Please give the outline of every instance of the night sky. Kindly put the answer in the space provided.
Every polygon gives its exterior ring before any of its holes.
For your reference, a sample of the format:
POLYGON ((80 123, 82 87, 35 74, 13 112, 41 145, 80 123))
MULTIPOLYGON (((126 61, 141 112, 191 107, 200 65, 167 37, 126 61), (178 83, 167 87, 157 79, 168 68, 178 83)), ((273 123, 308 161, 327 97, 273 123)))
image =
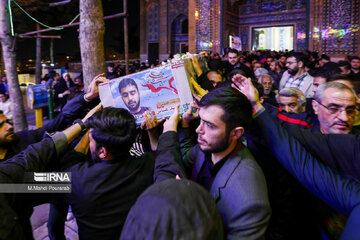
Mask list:
MULTIPOLYGON (((50 26, 56 26, 69 23, 79 12, 78 6, 80 0, 72 0, 72 2, 63 6, 51 7, 46 6, 35 9, 26 9, 29 11, 33 10, 32 15, 40 21, 50 26)), ((54 39, 54 56, 74 56, 73 60, 80 60, 80 51, 78 37, 78 30, 79 26, 74 27, 70 27, 60 31, 52 31, 41 34, 44 35, 61 35, 62 39, 54 39)), ((105 47, 113 48, 118 52, 123 53, 123 22, 122 18, 105 20, 105 30, 104 43, 105 47)), ((129 43, 129 53, 135 53, 139 51, 139 0, 128 0, 128 8, 129 16, 128 21, 129 43)), ((35 58, 35 39, 17 39, 17 51, 18 60, 28 58, 35 58)), ((19 34, 36 30, 36 23, 22 13, 14 15, 15 32, 19 34)), ((102 0, 103 6, 104 16, 112 15, 123 12, 123 0, 102 0)), ((42 59, 50 59, 50 39, 42 39, 42 59)), ((46 2, 58 2, 54 0, 46 2)), ((80 21, 77 18, 76 22, 80 21)), ((17 7, 13 6, 13 9, 17 7)))

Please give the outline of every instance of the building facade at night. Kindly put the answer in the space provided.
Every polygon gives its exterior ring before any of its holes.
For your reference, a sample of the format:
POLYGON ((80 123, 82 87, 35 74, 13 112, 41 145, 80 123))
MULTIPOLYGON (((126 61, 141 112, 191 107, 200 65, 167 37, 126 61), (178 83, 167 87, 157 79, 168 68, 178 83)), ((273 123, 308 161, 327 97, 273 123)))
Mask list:
POLYGON ((221 52, 224 47, 234 47, 244 51, 268 49, 279 51, 291 50, 300 51, 307 49, 324 53, 336 58, 341 58, 347 55, 360 55, 359 39, 360 33, 359 29, 360 21, 360 0, 234 0, 140 0, 140 57, 142 62, 146 60, 153 61, 167 59, 171 53, 210 51, 221 52))

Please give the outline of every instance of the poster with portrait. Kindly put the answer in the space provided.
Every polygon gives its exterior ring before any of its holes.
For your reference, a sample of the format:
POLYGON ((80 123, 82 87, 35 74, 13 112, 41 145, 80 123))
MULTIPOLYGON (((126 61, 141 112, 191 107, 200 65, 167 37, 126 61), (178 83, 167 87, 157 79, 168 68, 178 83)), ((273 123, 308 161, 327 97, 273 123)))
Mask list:
POLYGON ((238 36, 231 36, 230 34, 229 38, 230 44, 229 43, 230 48, 233 48, 239 51, 242 51, 242 45, 241 38, 238 36))
POLYGON ((144 120, 143 115, 144 111, 155 111, 157 118, 169 117, 173 112, 176 106, 180 103, 180 113, 187 111, 193 99, 189 82, 189 77, 186 70, 184 61, 180 60, 166 65, 146 70, 115 79, 106 83, 99 84, 99 93, 101 101, 104 107, 114 107, 127 109, 135 118, 138 125, 144 120))

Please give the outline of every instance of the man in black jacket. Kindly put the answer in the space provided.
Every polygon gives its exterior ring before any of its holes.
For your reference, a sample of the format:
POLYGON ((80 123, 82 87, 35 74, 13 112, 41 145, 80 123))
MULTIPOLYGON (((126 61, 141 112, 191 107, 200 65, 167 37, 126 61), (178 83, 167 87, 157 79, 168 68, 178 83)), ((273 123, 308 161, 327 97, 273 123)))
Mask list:
MULTIPOLYGON (((30 164, 26 165, 15 171, 19 166, 13 167, 9 167, 15 162, 11 159, 18 159, 17 154, 26 149, 31 144, 37 143, 43 139, 45 132, 53 132, 64 129, 76 119, 84 115, 86 109, 91 107, 95 102, 98 95, 97 84, 102 81, 102 75, 97 75, 90 85, 88 92, 75 98, 65 106, 62 112, 54 120, 50 121, 43 127, 39 129, 28 131, 27 130, 14 133, 12 124, 6 118, 3 114, 0 114, 0 174, 4 174, 0 178, 0 183, 4 183, 9 182, 18 183, 23 181, 23 176, 13 173, 19 171, 19 173, 26 171, 50 171, 60 166, 59 162, 55 161, 43 163, 40 168, 36 168, 30 164), (8 175, 7 171, 12 171, 8 175)), ((26 194, 15 194, 9 193, 7 194, 0 194, 0 202, 4 203, 0 206, 0 212, 4 212, 0 216, 0 239, 19 239, 14 234, 18 234, 28 239, 32 239, 32 234, 29 219, 32 213, 32 207, 37 204, 39 194, 34 195, 26 194)))

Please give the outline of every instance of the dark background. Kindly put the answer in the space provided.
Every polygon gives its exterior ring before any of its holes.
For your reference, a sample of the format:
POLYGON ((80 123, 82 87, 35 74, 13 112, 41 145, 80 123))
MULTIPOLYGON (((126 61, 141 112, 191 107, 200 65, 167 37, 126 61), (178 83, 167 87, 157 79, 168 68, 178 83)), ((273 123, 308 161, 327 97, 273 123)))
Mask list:
MULTIPOLYGON (((26 11, 41 22, 52 27, 67 24, 79 13, 79 0, 72 0, 71 3, 50 8, 48 3, 61 1, 53 0, 52 1, 44 0, 42 1, 17 1, 20 6, 24 7, 26 11)), ((80 61, 80 50, 78 38, 78 30, 79 26, 74 26, 58 31, 49 31, 41 35, 60 35, 63 39, 54 39, 53 42, 55 58, 70 56, 70 61, 80 61)), ((113 53, 120 53, 117 57, 121 59, 121 55, 124 51, 123 46, 123 18, 116 18, 114 19, 105 20, 105 30, 104 43, 106 60, 109 60, 107 55, 113 56, 113 53)), ((129 52, 133 55, 137 55, 139 51, 139 0, 128 0, 128 14, 129 52)), ((15 33, 20 34, 36 30, 36 22, 27 17, 13 2, 12 7, 14 16, 13 18, 15 33)), ((35 59, 35 39, 25 39, 17 38, 16 52, 18 61, 29 59, 35 59)), ((123 0, 102 0, 104 16, 123 12, 123 0)), ((50 39, 42 39, 42 60, 50 60, 50 39)), ((79 18, 75 21, 79 22, 79 18)))

